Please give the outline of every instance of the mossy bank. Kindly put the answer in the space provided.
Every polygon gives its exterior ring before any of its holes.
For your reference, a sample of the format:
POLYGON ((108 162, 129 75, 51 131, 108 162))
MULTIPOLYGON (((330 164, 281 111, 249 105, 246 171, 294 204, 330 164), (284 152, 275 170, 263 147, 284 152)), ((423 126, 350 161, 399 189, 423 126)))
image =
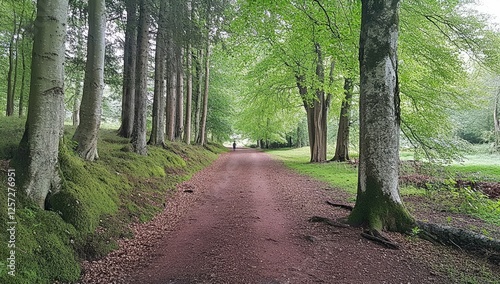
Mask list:
POLYGON ((50 283, 54 281, 75 282, 80 276, 79 262, 84 259, 95 259, 104 256, 116 247, 115 240, 121 237, 132 237, 127 225, 133 222, 146 222, 162 209, 165 200, 174 189, 177 183, 189 179, 191 175, 212 163, 226 148, 216 145, 210 145, 206 147, 191 146, 181 143, 168 143, 164 148, 156 147, 149 147, 147 156, 139 156, 130 151, 129 139, 120 138, 116 134, 116 130, 102 130, 99 143, 99 160, 95 162, 86 162, 76 156, 73 150, 75 145, 70 140, 75 128, 66 127, 64 143, 59 156, 62 185, 61 191, 48 197, 46 210, 41 210, 27 199, 18 188, 14 199, 8 200, 7 182, 9 169, 16 169, 8 163, 15 153, 16 146, 21 139, 23 123, 20 119, 0 118, 0 181, 3 186, 0 196, 0 221, 2 225, 0 252, 0 283, 50 283), (12 262, 11 251, 15 252, 15 277, 7 274, 12 271, 8 264, 12 262), (16 227, 12 235, 8 229, 12 227, 16 227), (9 240, 16 245, 8 248, 9 240))

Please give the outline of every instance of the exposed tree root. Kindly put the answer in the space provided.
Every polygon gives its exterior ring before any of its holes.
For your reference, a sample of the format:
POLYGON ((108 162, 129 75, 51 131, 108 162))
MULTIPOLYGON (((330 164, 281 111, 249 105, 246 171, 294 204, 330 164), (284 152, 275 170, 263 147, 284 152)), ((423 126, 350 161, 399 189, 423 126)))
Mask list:
POLYGON ((399 249, 399 245, 396 243, 385 237, 377 230, 365 230, 365 231, 361 233, 361 236, 365 238, 376 242, 388 248, 393 249, 399 249))
POLYGON ((335 207, 339 207, 347 210, 352 211, 354 207, 350 205, 343 204, 333 203, 329 201, 326 201, 327 204, 332 206, 335 207))
POLYGON ((428 240, 434 243, 440 243, 438 244, 453 246, 462 250, 467 250, 486 257, 490 261, 496 265, 500 265, 500 239, 494 239, 477 233, 462 229, 448 226, 426 223, 418 221, 417 224, 422 231, 418 235, 422 238, 428 240))
POLYGON ((340 223, 328 218, 316 216, 314 216, 309 219, 309 222, 319 222, 324 223, 331 226, 341 228, 346 228, 350 226, 348 224, 340 223))

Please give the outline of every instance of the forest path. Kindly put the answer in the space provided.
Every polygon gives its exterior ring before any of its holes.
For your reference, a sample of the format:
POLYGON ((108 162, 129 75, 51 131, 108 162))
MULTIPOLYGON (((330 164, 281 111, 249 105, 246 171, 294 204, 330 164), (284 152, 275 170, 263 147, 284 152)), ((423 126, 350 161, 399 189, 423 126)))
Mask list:
POLYGON ((334 228, 323 224, 307 222, 310 217, 316 215, 335 219, 347 216, 348 212, 325 205, 326 200, 344 202, 347 195, 324 184, 293 172, 266 154, 249 149, 238 149, 220 157, 214 164, 197 174, 189 181, 179 185, 177 194, 166 205, 166 210, 150 223, 139 225, 135 228, 135 239, 121 244, 121 249, 100 262, 100 268, 87 267, 87 271, 99 271, 95 276, 87 275, 85 283, 112 283, 100 281, 107 279, 117 283, 256 283, 260 284, 269 283, 445 283, 443 279, 431 273, 424 261, 412 254, 413 247, 407 246, 400 250, 389 250, 360 237, 360 228, 334 228))

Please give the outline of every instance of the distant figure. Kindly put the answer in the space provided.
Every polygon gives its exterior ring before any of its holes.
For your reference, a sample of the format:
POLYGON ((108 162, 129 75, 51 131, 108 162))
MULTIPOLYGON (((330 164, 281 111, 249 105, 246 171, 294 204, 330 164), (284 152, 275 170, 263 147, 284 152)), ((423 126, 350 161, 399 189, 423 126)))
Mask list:
POLYGON ((236 149, 236 143, 234 140, 233 145, 233 151, 237 150, 236 149))

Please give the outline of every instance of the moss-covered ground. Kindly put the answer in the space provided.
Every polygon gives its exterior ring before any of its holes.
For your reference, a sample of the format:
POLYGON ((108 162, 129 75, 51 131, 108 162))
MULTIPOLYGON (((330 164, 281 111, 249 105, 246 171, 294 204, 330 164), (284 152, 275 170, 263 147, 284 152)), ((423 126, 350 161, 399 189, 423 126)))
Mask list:
POLYGON ((5 234, 9 228, 8 199, 7 184, 8 170, 13 168, 8 162, 13 156, 23 133, 24 125, 23 119, 1 117, 0 122, 0 180, 2 191, 0 198, 0 220, 2 233, 0 237, 0 283, 51 283, 56 280, 64 282, 75 282, 81 274, 79 262, 84 259, 95 259, 107 254, 116 247, 115 240, 121 237, 129 237, 133 234, 128 229, 129 223, 148 221, 163 208, 163 203, 179 182, 189 179, 191 175, 210 164, 226 149, 217 145, 210 145, 206 147, 191 146, 181 143, 169 143, 164 147, 150 147, 148 156, 139 156, 130 151, 129 139, 120 138, 116 134, 116 130, 101 130, 98 146, 100 159, 95 162, 86 162, 76 156, 73 150, 76 145, 70 140, 75 128, 66 126, 64 143, 59 156, 61 174, 63 179, 61 191, 49 196, 47 210, 41 210, 27 200, 18 188, 15 198, 15 214, 11 215, 15 220, 15 249, 8 248, 10 233, 5 234), (15 251, 15 277, 9 276, 7 267, 10 250, 15 251))

